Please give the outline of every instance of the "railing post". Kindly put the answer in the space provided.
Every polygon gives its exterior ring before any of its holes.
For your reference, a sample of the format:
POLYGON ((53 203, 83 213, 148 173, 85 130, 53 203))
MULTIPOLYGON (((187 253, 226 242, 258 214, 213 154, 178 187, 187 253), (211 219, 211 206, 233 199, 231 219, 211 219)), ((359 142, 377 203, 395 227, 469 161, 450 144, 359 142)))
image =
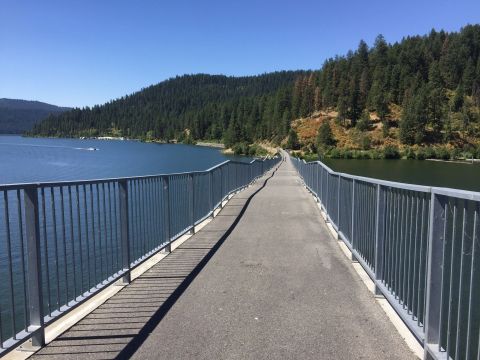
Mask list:
POLYGON ((29 312, 30 324, 35 332, 32 337, 32 346, 43 346, 45 343, 45 335, 43 305, 42 280, 42 276, 40 244, 40 236, 39 215, 37 191, 37 187, 26 187, 24 191, 25 225, 26 223, 26 236, 28 267, 27 266, 29 312))
POLYGON ((224 190, 224 178, 223 171, 223 167, 224 166, 220 167, 220 195, 221 193, 220 200, 220 208, 223 209, 224 190))
POLYGON ((237 174, 238 176, 237 171, 237 164, 233 164, 235 165, 234 168, 235 172, 234 170, 234 181, 235 191, 239 190, 238 189, 238 179, 237 174))
POLYGON ((326 193, 324 205, 325 213, 327 216, 328 219, 328 209, 327 211, 329 204, 329 183, 330 173, 326 170, 325 170, 327 178, 326 179, 326 188, 325 195, 326 193))
POLYGON ((320 193, 320 201, 322 206, 324 207, 323 189, 323 182, 324 170, 322 166, 318 163, 317 163, 319 167, 320 173, 320 185, 319 189, 320 193))
POLYGON ((436 194, 432 190, 431 194, 428 245, 427 247, 428 251, 426 287, 425 329, 424 354, 424 359, 433 359, 433 357, 429 352, 429 348, 433 348, 438 346, 440 340, 439 327, 439 323, 441 308, 441 286, 443 274, 443 244, 445 240, 445 222, 446 202, 444 197, 436 194))
POLYGON ((338 181, 337 198, 337 226, 339 232, 340 230, 340 191, 341 181, 341 177, 342 176, 338 175, 338 181))
POLYGON ((214 193, 213 174, 213 170, 209 172, 210 191, 210 195, 209 198, 211 213, 211 217, 214 218, 214 193))
POLYGON ((195 193, 194 178, 194 174, 189 174, 189 178, 190 196, 190 201, 191 205, 190 214, 191 230, 191 234, 195 234, 195 193))
POLYGON ((118 184, 119 186, 119 198, 120 220, 120 235, 122 258, 122 267, 125 272, 122 278, 123 284, 127 284, 131 282, 130 266, 131 262, 130 246, 129 235, 129 227, 128 204, 128 185, 127 180, 119 180, 118 184))
MULTIPOLYGON (((376 209, 376 217, 375 244, 375 280, 380 283, 383 279, 383 258, 385 238, 384 239, 385 229, 385 214, 386 208, 385 197, 385 192, 380 184, 377 184, 376 209)), ((379 296, 383 294, 375 283, 375 295, 379 296)))
POLYGON ((165 252, 170 253, 171 251, 171 242, 170 219, 170 207, 169 184, 169 178, 168 176, 164 176, 162 177, 163 185, 163 196, 165 203, 164 221, 165 227, 165 233, 167 241, 167 244, 165 248, 165 252))
POLYGON ((351 232, 350 243, 352 247, 352 249, 355 249, 355 223, 355 186, 356 184, 355 179, 352 179, 352 204, 351 223, 351 232))

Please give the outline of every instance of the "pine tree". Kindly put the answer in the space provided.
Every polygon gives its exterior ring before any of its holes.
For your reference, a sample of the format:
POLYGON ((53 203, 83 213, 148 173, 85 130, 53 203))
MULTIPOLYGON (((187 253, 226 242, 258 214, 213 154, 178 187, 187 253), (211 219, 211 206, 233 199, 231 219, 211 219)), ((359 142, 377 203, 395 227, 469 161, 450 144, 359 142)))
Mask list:
POLYGON ((314 111, 320 111, 322 107, 322 96, 321 92, 320 87, 316 86, 315 88, 314 99, 314 111))
POLYGON ((343 124, 345 124, 346 116, 347 118, 348 104, 347 99, 345 96, 341 96, 338 100, 337 109, 338 114, 337 117, 339 121, 343 124))
POLYGON ((475 80, 475 66, 474 62, 472 58, 469 58, 467 62, 466 66, 463 72, 462 81, 462 83, 464 87, 465 94, 469 96, 472 95, 473 87, 475 80))
POLYGON ((300 77, 296 79, 294 86, 292 98, 292 109, 291 109, 293 117, 296 118, 300 116, 300 109, 302 101, 303 93, 303 86, 302 88, 303 79, 300 77))
POLYGON ((288 136, 287 144, 287 148, 290 149, 295 150, 299 149, 300 144, 299 143, 298 136, 295 130, 294 129, 290 129, 288 136))
POLYGON ((423 86, 412 96, 405 101, 400 124, 400 131, 399 133, 402 143, 410 145, 423 143, 425 137, 425 126, 428 120, 427 102, 428 104, 427 95, 427 90, 425 86, 423 86))
POLYGON ((320 148, 324 148, 330 146, 334 146, 336 142, 335 141, 332 130, 328 121, 323 121, 318 130, 317 137, 317 147, 320 148))
POLYGON ((358 86, 359 84, 356 78, 352 77, 350 81, 349 96, 349 103, 348 105, 349 109, 348 114, 351 120, 351 126, 354 128, 361 114, 360 97, 360 92, 358 86))
POLYGON ((302 84, 303 89, 302 92, 302 98, 300 108, 300 117, 304 118, 312 114, 313 110, 314 100, 314 93, 315 79, 312 73, 308 78, 304 77, 302 84))
POLYGON ((428 116, 434 132, 434 137, 438 139, 441 130, 443 125, 442 123, 444 115, 444 111, 446 98, 442 80, 440 72, 440 68, 437 62, 433 62, 431 66, 429 72, 429 81, 427 86, 428 96, 428 116))
POLYGON ((463 84, 459 84, 457 88, 454 96, 452 100, 452 110, 456 112, 461 110, 462 107, 464 102, 464 89, 463 84))
POLYGON ((356 127, 359 130, 363 132, 369 130, 370 126, 371 119, 370 118, 370 114, 368 110, 366 108, 362 113, 362 115, 359 121, 357 122, 356 127))

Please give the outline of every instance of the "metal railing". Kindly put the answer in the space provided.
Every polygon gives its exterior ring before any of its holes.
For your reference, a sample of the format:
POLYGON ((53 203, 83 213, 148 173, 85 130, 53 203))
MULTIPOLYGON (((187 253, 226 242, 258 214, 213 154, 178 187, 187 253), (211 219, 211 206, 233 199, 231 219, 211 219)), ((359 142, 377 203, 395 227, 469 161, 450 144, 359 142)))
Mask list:
POLYGON ((170 251, 170 243, 187 232, 195 232, 195 226, 213 214, 230 195, 244 188, 280 161, 279 156, 271 159, 254 160, 249 163, 243 162, 227 161, 204 171, 123 178, 82 181, 0 185, 0 356, 15 348, 19 343, 31 338, 34 345, 44 345, 44 328, 105 287, 122 278, 125 283, 130 282, 130 271, 147 259, 163 249, 170 251))
POLYGON ((421 186, 380 180, 335 172, 319 161, 309 163, 290 157, 293 163, 308 189, 316 198, 330 223, 375 284, 377 294, 382 294, 389 302, 425 349, 425 358, 440 359, 480 359, 479 337, 480 311, 480 193, 452 189, 421 186))

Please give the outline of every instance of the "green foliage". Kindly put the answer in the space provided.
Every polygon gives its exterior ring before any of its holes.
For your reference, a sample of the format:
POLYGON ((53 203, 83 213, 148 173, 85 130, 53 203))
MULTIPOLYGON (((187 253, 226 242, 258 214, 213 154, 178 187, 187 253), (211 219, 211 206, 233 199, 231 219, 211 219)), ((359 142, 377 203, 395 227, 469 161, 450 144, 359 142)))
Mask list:
POLYGON ((443 147, 438 147, 435 152, 435 158, 443 160, 449 160, 451 156, 450 153, 447 148, 443 147))
POLYGON ((411 147, 406 147, 404 151, 403 156, 407 159, 416 159, 416 155, 414 151, 411 147))
POLYGON ((297 133, 292 129, 291 128, 288 134, 287 147, 288 149, 297 150, 300 148, 300 144, 299 142, 297 133))
POLYGON ((196 141, 192 138, 193 137, 189 134, 185 136, 182 141, 183 144, 191 145, 195 145, 196 143, 196 141))
POLYGON ((336 142, 333 136, 333 133, 330 125, 328 121, 323 121, 318 130, 317 137, 317 143, 319 148, 321 148, 330 146, 334 146, 336 142))
POLYGON ((453 111, 457 112, 458 111, 462 108, 464 101, 464 89, 462 84, 459 84, 455 92, 455 94, 452 100, 452 104, 451 106, 453 111))
POLYGON ((418 160, 424 160, 428 157, 427 156, 426 152, 424 148, 420 148, 415 154, 415 158, 418 160))
POLYGON ((235 155, 248 155, 249 150, 248 148, 248 144, 244 143, 246 142, 240 142, 242 143, 237 143, 232 146, 232 149, 235 155))
POLYGON ((268 154, 267 150, 265 149, 261 146, 257 144, 253 144, 248 146, 248 156, 253 157, 260 157, 267 156, 268 154))
POLYGON ((120 130, 124 136, 131 138, 146 138, 148 132, 152 138, 167 140, 178 139, 187 128, 193 139, 206 139, 221 140, 225 137, 230 146, 240 141, 251 142, 259 139, 286 138, 291 118, 289 114, 291 103, 291 89, 296 79, 312 72, 294 71, 285 71, 246 77, 232 77, 202 74, 178 76, 103 105, 68 111, 60 115, 52 115, 34 127, 32 134, 44 136, 55 136, 70 137, 91 132, 93 128, 98 135, 110 135, 113 128, 120 130), (278 125, 283 121, 283 126, 278 125))
POLYGON ((357 122, 356 127, 358 130, 363 131, 367 131, 370 129, 370 125, 371 121, 370 118, 370 114, 368 110, 366 108, 362 113, 362 115, 359 121, 357 122))
POLYGON ((426 86, 418 89, 415 95, 405 100, 400 127, 400 140, 405 144, 419 144, 423 142, 425 138, 425 126, 428 121, 427 105, 428 103, 426 86))
MULTIPOLYGON (((86 136, 109 135, 115 131, 127 137, 170 140, 179 138, 187 128, 192 139, 223 140, 227 146, 264 140, 280 143, 288 136, 292 119, 307 117, 319 110, 338 109, 338 121, 345 126, 350 125, 364 132, 369 126, 368 111, 375 111, 383 125, 383 137, 395 136, 397 123, 390 112, 394 104, 404 108, 398 125, 400 141, 408 145, 448 141, 458 129, 456 119, 463 127, 464 135, 477 135, 480 120, 471 107, 480 106, 480 25, 468 25, 458 32, 432 31, 426 36, 411 36, 389 45, 381 35, 376 38, 374 46, 369 49, 365 42, 361 41, 356 51, 351 51, 346 55, 328 59, 318 71, 279 72, 247 77, 233 77, 199 74, 176 77, 100 106, 73 110, 49 117, 34 127, 32 134, 44 136, 86 136)), ((318 143, 323 146, 333 146, 328 137, 318 143)))
POLYGON ((398 159, 401 157, 400 154, 398 147, 390 145, 388 145, 383 148, 383 158, 386 159, 398 159))

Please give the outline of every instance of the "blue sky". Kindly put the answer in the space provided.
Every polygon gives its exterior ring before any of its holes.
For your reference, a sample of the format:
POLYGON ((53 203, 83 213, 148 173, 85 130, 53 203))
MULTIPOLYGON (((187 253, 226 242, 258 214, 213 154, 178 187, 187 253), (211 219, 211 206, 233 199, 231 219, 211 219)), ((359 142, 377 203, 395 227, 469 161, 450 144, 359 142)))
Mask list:
POLYGON ((429 33, 431 28, 455 31, 467 24, 480 23, 480 0, 428 0, 376 1, 345 0, 315 1, 307 0, 277 1, 151 0, 135 1, 113 0, 61 0, 3 0, 0 4, 0 97, 38 100, 64 106, 89 106, 105 102, 179 74, 200 72, 233 75, 249 75, 278 70, 299 69, 319 69, 325 59, 356 48, 360 39, 364 39, 370 46, 377 34, 382 33, 389 42, 399 41, 403 36, 429 33))

